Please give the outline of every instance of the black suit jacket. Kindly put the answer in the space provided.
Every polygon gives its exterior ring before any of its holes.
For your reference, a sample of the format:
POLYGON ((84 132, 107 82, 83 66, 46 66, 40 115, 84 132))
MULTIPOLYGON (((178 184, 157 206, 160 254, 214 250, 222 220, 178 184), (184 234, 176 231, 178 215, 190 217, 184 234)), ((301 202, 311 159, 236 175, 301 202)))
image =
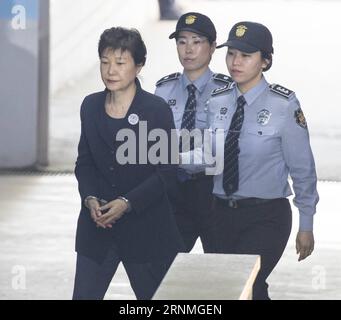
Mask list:
MULTIPOLYGON (((112 242, 116 243, 120 255, 123 261, 140 263, 172 258, 183 248, 181 237, 178 231, 168 198, 168 193, 173 191, 176 186, 176 165, 168 164, 151 164, 148 159, 147 164, 138 164, 139 148, 138 143, 140 135, 139 124, 131 125, 128 120, 129 115, 133 114, 138 115, 140 121, 147 121, 147 133, 156 128, 164 129, 169 139, 168 148, 170 160, 170 138, 174 123, 172 113, 168 105, 160 98, 141 89, 139 82, 136 79, 137 91, 126 117, 126 128, 130 129, 135 133, 137 142, 136 146, 137 164, 130 164, 120 165, 116 160, 117 147, 125 142, 114 142, 114 138, 110 136, 107 126, 105 110, 105 102, 107 90, 89 95, 84 100, 81 107, 81 134, 75 171, 82 203, 77 229, 76 240, 76 251, 99 262, 103 261, 112 242), (84 199, 89 195, 110 201, 121 195, 127 198, 131 202, 133 210, 125 214, 114 224, 112 229, 97 228, 90 215, 89 211, 84 205, 84 199)), ((149 149, 152 143, 148 143, 149 149)))

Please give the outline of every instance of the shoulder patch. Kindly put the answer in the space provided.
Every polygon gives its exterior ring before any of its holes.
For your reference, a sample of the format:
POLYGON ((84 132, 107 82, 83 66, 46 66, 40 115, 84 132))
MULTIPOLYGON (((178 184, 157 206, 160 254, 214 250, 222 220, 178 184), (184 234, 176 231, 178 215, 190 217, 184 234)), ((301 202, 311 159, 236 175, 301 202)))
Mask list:
POLYGON ((229 83, 233 82, 232 78, 224 74, 219 73, 215 73, 213 76, 213 79, 221 82, 228 83, 229 83))
POLYGON ((296 122, 299 126, 305 129, 307 129, 307 123, 305 117, 301 108, 299 107, 296 111, 295 109, 294 117, 295 115, 296 122))
POLYGON ((156 86, 160 86, 160 85, 169 81, 176 80, 181 76, 181 73, 177 72, 178 73, 174 73, 166 76, 162 78, 158 81, 157 80, 156 86))
POLYGON ((280 85, 276 84, 271 84, 269 87, 271 91, 284 97, 288 99, 294 94, 294 91, 288 89, 280 85))
POLYGON ((231 82, 230 83, 222 87, 217 88, 215 89, 211 92, 211 96, 216 96, 224 92, 230 91, 234 86, 234 84, 235 83, 231 82))

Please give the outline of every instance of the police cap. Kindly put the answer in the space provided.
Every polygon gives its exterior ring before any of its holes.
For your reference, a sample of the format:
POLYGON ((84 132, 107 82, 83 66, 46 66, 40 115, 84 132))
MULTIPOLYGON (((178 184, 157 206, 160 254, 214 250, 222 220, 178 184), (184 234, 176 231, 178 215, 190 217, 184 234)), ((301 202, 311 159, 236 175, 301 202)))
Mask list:
POLYGON ((259 23, 244 21, 246 22, 240 22, 234 25, 229 33, 228 40, 224 43, 216 47, 219 48, 228 46, 239 50, 248 53, 252 53, 257 51, 261 51, 265 53, 272 54, 273 52, 273 41, 271 33, 268 28, 263 25, 259 23))
POLYGON ((205 15, 198 13, 194 12, 190 12, 182 15, 179 19, 176 26, 176 31, 172 33, 169 37, 169 39, 176 38, 180 31, 188 31, 196 33, 200 35, 206 36, 210 41, 216 41, 216 30, 214 25, 212 21, 205 15))

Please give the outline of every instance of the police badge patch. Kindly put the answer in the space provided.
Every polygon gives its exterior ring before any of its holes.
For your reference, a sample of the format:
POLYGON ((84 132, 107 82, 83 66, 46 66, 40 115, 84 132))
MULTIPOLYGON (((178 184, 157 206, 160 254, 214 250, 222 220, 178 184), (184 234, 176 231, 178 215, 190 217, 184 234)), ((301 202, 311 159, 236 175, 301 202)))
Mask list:
POLYGON ((228 108, 226 107, 221 107, 220 110, 220 115, 226 115, 226 114, 228 110, 228 108))
POLYGON ((261 125, 267 125, 269 121, 271 116, 271 112, 265 109, 263 109, 257 113, 257 123, 261 125))
POLYGON ((301 108, 300 108, 295 111, 295 115, 296 123, 303 128, 307 129, 307 123, 305 117, 301 108))

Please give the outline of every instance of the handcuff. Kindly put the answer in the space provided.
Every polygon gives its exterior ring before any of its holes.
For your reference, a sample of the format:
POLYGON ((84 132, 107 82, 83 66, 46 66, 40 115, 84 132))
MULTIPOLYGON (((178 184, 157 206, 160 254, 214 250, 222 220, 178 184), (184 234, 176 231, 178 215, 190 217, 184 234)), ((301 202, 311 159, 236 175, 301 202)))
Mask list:
POLYGON ((94 196, 88 196, 84 199, 84 203, 85 207, 88 207, 86 208, 90 209, 88 205, 88 201, 91 200, 95 200, 99 202, 102 207, 103 205, 107 204, 107 201, 103 199, 100 199, 94 196))
MULTIPOLYGON (((99 202, 101 206, 102 206, 108 203, 106 200, 97 198, 98 197, 92 196, 87 196, 84 201, 84 204, 86 208, 90 209, 88 205, 88 201, 91 200, 95 200, 99 202)), ((118 196, 117 199, 120 199, 124 201, 127 205, 127 207, 126 212, 130 212, 132 208, 131 205, 130 201, 126 198, 122 196, 118 196)))

